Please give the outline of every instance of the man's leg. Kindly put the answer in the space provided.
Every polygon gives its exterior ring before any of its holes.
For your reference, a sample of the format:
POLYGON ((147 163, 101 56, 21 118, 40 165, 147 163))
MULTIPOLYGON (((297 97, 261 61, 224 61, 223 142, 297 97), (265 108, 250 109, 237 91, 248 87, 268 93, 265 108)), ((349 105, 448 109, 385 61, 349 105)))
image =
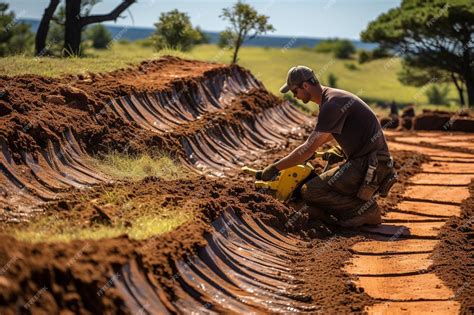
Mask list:
POLYGON ((336 218, 336 223, 356 217, 368 211, 378 211, 378 207, 375 200, 364 201, 356 197, 357 192, 365 176, 367 164, 365 157, 349 161, 338 167, 332 169, 312 179, 302 187, 302 196, 309 206, 313 206, 324 211, 327 216, 331 216, 336 218))

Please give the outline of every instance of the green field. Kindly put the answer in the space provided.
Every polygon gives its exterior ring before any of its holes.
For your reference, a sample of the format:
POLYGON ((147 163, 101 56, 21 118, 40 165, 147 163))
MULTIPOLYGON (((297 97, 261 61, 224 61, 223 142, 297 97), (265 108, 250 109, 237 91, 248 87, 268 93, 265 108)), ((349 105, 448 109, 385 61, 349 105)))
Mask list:
MULTIPOLYGON (((251 70, 254 75, 263 82, 266 87, 275 94, 279 95, 278 89, 284 82, 288 69, 292 66, 302 64, 313 68, 323 84, 327 83, 328 74, 333 73, 338 77, 337 87, 350 91, 358 95, 369 103, 394 101, 398 103, 424 105, 421 107, 435 107, 427 105, 428 100, 424 93, 424 89, 402 85, 397 79, 397 73, 401 67, 399 58, 382 59, 359 65, 357 60, 342 60, 336 59, 329 54, 323 54, 308 50, 296 48, 292 49, 285 49, 254 47, 242 47, 239 56, 239 64, 251 70), (350 64, 354 65, 356 69, 350 69, 350 64)), ((195 47, 192 51, 184 53, 171 50, 156 52, 150 47, 144 47, 137 43, 115 43, 110 50, 100 50, 87 49, 87 57, 63 59, 59 58, 36 58, 29 56, 17 56, 0 58, 0 73, 8 75, 15 75, 28 73, 49 76, 58 76, 64 74, 108 71, 133 65, 147 59, 155 59, 165 55, 176 55, 181 57, 223 63, 228 63, 231 58, 231 50, 222 49, 214 45, 202 45, 195 47)), ((451 105, 438 107, 443 109, 458 110, 457 93, 452 86, 449 95, 451 105)))

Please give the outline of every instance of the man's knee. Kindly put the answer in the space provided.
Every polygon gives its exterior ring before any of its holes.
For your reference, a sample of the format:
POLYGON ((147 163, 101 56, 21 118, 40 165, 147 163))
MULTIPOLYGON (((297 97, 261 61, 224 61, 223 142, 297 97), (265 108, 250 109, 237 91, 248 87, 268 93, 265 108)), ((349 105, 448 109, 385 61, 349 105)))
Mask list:
POLYGON ((315 177, 303 185, 301 189, 301 195, 303 199, 307 202, 313 203, 317 203, 322 200, 327 193, 329 189, 329 187, 321 178, 317 177, 315 177))

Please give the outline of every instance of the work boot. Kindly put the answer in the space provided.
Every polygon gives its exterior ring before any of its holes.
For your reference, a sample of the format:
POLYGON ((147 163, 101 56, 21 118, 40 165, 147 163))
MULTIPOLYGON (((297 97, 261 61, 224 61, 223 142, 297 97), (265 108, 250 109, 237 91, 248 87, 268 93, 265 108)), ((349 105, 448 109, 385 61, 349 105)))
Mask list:
POLYGON ((352 218, 344 220, 341 220, 336 223, 337 224, 344 227, 358 227, 364 225, 376 225, 381 224, 382 220, 381 219, 381 210, 376 202, 372 205, 360 215, 358 215, 352 218))

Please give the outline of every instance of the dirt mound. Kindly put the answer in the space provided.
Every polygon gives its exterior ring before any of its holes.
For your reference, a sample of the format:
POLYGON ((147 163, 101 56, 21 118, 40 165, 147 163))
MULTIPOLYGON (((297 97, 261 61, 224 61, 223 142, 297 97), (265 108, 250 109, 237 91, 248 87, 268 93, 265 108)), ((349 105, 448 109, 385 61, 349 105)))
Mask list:
POLYGON ((395 129, 399 126, 400 122, 400 121, 398 118, 384 117, 380 119, 380 123, 384 129, 395 129))
POLYGON ((409 117, 406 117, 401 119, 401 125, 402 129, 409 130, 411 130, 413 126, 413 118, 409 117))
MULTIPOLYGON (((48 141, 58 142, 67 129, 71 129, 89 154, 109 149, 123 149, 126 145, 123 140, 133 138, 137 140, 128 149, 142 152, 151 135, 129 120, 114 114, 111 102, 117 98, 145 93, 154 93, 161 92, 166 96, 170 96, 171 100, 163 99, 163 102, 180 101, 190 106, 204 101, 195 98, 203 95, 195 95, 199 85, 212 84, 214 97, 218 98, 223 94, 235 95, 250 89, 261 89, 261 84, 257 81, 245 70, 237 66, 228 67, 224 65, 182 60, 174 57, 165 57, 156 61, 144 62, 138 67, 105 74, 92 74, 68 77, 57 79, 28 75, 16 77, 0 77, 0 82, 5 91, 0 102, 3 108, 8 108, 2 116, 2 125, 0 131, 0 137, 6 140, 15 161, 21 162, 20 151, 33 152, 46 145, 48 141)), ((253 102, 249 99, 242 108, 249 110, 258 108, 260 102, 253 106, 253 102)), ((203 113, 198 112, 194 114, 195 119, 203 113)))
POLYGON ((411 118, 415 116, 415 110, 413 106, 407 106, 402 112, 401 118, 411 118))
POLYGON ((414 118, 413 125, 415 130, 432 130, 451 131, 474 132, 474 118, 468 116, 468 113, 464 112, 457 113, 455 114, 451 112, 435 110, 436 111, 424 110, 423 114, 419 115, 414 118))
POLYGON ((425 114, 417 115, 414 119, 413 124, 414 130, 447 130, 449 126, 449 122, 451 118, 451 114, 445 114, 441 115, 429 113, 425 114))

